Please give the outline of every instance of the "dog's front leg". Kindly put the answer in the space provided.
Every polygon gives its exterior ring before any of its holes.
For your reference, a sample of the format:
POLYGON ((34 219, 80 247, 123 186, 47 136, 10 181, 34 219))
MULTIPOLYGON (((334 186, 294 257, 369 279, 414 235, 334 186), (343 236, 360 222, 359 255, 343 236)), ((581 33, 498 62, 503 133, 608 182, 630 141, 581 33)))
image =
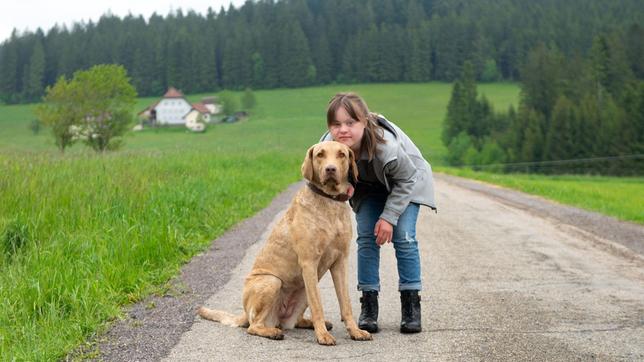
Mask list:
POLYGON ((342 320, 343 320, 349 334, 353 340, 372 340, 372 336, 369 332, 359 329, 353 317, 351 305, 348 290, 347 274, 346 273, 347 267, 346 265, 347 261, 346 257, 338 260, 332 265, 330 269, 334 285, 340 308, 342 320))
POLYGON ((317 262, 302 262, 301 265, 308 303, 311 313, 311 318, 318 343, 322 345, 335 345, 335 339, 328 331, 325 325, 325 322, 318 284, 317 262))

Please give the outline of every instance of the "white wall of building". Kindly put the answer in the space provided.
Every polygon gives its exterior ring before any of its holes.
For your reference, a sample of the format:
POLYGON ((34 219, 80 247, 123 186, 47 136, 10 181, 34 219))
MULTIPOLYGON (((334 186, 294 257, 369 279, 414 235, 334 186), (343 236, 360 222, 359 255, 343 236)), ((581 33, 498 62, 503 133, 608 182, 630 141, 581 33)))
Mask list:
POLYGON ((184 115, 191 110, 192 106, 183 98, 169 98, 161 100, 157 106, 155 106, 157 123, 160 124, 181 125, 185 124, 184 115))
POLYGON ((221 112, 222 111, 221 107, 222 108, 221 106, 222 105, 209 103, 210 104, 205 104, 205 107, 209 110, 211 114, 217 114, 221 112))
MULTIPOLYGON (((200 114, 197 110, 194 109, 187 114, 185 118, 184 118, 186 122, 186 127, 191 128, 196 125, 200 114)), ((206 114, 202 114, 203 120, 203 122, 207 123, 210 122, 210 115, 206 114)))

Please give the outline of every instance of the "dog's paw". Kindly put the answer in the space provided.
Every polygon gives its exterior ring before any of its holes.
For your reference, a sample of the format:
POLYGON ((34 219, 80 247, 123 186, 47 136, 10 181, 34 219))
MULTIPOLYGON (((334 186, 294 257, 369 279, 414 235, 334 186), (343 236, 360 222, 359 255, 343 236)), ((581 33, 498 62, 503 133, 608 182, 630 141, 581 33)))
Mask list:
POLYGON ((336 344, 335 338, 329 333, 327 332, 321 334, 317 336, 317 341, 320 345, 324 345, 331 346, 336 344))
POLYGON ((275 340, 283 340, 284 338, 284 334, 282 333, 278 333, 276 334, 272 334, 274 335, 267 336, 267 338, 275 340))
POLYGON ((364 341, 371 340, 373 339, 371 334, 367 331, 360 329, 356 329, 354 330, 349 332, 350 334, 351 339, 359 341, 364 341))

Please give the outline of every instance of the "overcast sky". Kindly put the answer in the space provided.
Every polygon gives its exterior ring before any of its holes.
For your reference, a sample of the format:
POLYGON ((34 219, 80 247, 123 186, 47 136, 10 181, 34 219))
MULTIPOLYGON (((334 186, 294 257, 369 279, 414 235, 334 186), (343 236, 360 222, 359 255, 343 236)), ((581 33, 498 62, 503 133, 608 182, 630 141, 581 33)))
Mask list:
POLYGON ((109 11, 113 14, 122 17, 130 12, 134 15, 143 15, 146 21, 153 12, 166 16, 170 10, 176 10, 180 8, 185 11, 192 9, 201 14, 205 14, 209 6, 218 12, 222 5, 226 10, 231 2, 237 8, 246 0, 184 0, 180 1, 156 0, 60 0, 55 1, 31 0, 0 0, 0 43, 10 37, 12 31, 15 27, 21 32, 27 29, 34 32, 39 26, 45 32, 57 23, 60 25, 65 24, 69 27, 72 23, 82 21, 86 22, 90 20, 97 21, 101 15, 109 11))

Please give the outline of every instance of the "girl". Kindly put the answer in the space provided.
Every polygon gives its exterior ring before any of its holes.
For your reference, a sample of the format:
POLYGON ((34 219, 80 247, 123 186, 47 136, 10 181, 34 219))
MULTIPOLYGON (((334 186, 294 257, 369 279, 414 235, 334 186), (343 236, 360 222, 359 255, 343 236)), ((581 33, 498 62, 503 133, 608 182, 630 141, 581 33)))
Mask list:
POLYGON ((378 307, 380 246, 393 241, 398 268, 402 315, 400 329, 401 333, 416 333, 421 331, 421 320, 420 299, 421 281, 420 260, 415 230, 420 204, 435 209, 432 172, 430 166, 410 139, 400 128, 380 115, 370 112, 364 100, 355 93, 338 93, 330 100, 327 111, 328 131, 321 140, 335 140, 348 146, 355 152, 359 175, 350 203, 356 215, 358 234, 358 290, 362 291, 359 327, 373 333, 378 332, 378 307))

